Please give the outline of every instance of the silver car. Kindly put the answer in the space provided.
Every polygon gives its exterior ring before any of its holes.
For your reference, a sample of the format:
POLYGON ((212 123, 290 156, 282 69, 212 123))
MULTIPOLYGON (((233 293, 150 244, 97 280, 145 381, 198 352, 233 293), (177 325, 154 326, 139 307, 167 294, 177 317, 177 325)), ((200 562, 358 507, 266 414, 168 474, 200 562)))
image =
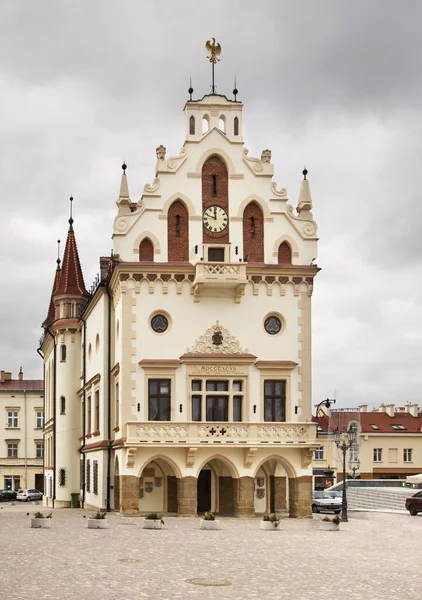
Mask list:
POLYGON ((20 489, 17 494, 16 499, 21 501, 42 500, 43 496, 42 492, 39 491, 35 489, 20 489))
POLYGON ((312 495, 312 512, 317 513, 323 511, 333 511, 338 515, 341 511, 341 498, 332 498, 328 492, 324 491, 314 491, 312 495))

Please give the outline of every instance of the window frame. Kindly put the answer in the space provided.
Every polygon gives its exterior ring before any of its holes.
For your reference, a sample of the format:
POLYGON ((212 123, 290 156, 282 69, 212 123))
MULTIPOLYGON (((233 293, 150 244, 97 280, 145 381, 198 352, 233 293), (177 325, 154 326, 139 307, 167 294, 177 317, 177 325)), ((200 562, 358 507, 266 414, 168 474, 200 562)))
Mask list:
POLYGON ((17 442, 7 442, 7 458, 14 459, 15 459, 19 458, 18 453, 19 443, 17 442))
POLYGON ((99 432, 100 430, 100 392, 99 388, 98 388, 94 390, 94 432, 99 432))
POLYGON ((264 379, 263 399, 264 407, 263 413, 263 417, 264 422, 286 422, 287 387, 287 383, 286 379, 264 379), (277 399, 281 399, 281 419, 276 418, 277 414, 277 410, 275 402, 277 399), (275 386, 277 383, 281 383, 283 388, 282 395, 275 394, 275 386), (267 407, 266 409, 267 400, 271 400, 271 419, 267 419, 267 407), (270 394, 266 393, 266 384, 272 384, 274 389, 274 393, 270 394))
POLYGON ((36 413, 36 429, 44 429, 44 411, 37 410, 36 413))
POLYGON ((19 429, 19 410, 15 410, 11 409, 13 410, 7 410, 7 428, 10 429, 19 429))
POLYGON ((314 455, 314 460, 325 460, 325 447, 323 446, 321 446, 315 450, 314 455))
POLYGON ((373 462, 383 462, 383 448, 373 448, 373 462))
POLYGON ((148 414, 148 421, 155 422, 159 421, 162 422, 167 422, 171 421, 171 412, 172 404, 171 400, 172 392, 172 379, 169 377, 149 377, 147 382, 148 414), (157 404, 156 411, 156 416, 159 416, 166 412, 169 419, 157 418, 152 419, 152 400, 155 400, 157 404), (164 382, 168 382, 168 394, 161 393, 160 387, 164 382), (151 392, 151 387, 153 382, 157 383, 159 391, 157 393, 151 392), (163 406, 161 405, 167 402, 168 406, 163 406))
POLYGON ((199 376, 191 373, 188 384, 189 388, 189 421, 196 423, 211 423, 215 422, 228 423, 239 423, 245 420, 245 411, 247 391, 247 376, 234 374, 230 377, 214 376, 210 375, 206 376, 199 376), (192 418, 194 417, 193 402, 197 402, 199 398, 199 420, 192 418), (218 398, 227 398, 227 407, 218 407, 218 398), (223 410, 227 418, 220 419, 216 418, 220 410, 223 410), (214 407, 210 409, 207 399, 213 399, 214 407), (240 411, 235 408, 235 399, 240 405, 240 411), (209 420, 208 416, 211 410, 213 414, 213 418, 209 420), (240 413, 240 420, 236 418, 239 411, 240 413))
POLYGON ((413 462, 413 448, 404 448, 403 451, 403 462, 407 463, 412 462, 413 462))
POLYGON ((38 442, 35 442, 36 448, 36 456, 35 454, 36 459, 43 459, 44 457, 44 442, 40 441, 41 442, 36 441, 38 442))

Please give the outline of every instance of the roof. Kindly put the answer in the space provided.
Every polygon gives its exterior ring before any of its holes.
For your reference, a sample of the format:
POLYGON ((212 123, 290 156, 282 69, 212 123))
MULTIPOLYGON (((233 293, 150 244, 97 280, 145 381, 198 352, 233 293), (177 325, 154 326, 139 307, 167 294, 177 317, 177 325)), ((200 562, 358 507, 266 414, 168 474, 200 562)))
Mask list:
MULTIPOLYGON (((418 413, 417 418, 408 412, 395 412, 391 418, 387 412, 374 411, 360 412, 358 417, 361 425, 361 433, 382 434, 390 433, 399 434, 422 433, 422 413, 418 413)), ((318 423, 324 433, 329 431, 329 417, 324 414, 320 414, 318 418, 318 423)), ((356 420, 356 413, 351 413, 350 420, 356 420)), ((312 420, 316 421, 315 416, 312 420)))
POLYGON ((12 391, 21 392, 25 391, 30 392, 43 392, 44 386, 43 380, 28 380, 11 379, 0 383, 0 393, 5 391, 10 392, 12 391))
POLYGON ((58 287, 54 294, 54 296, 65 294, 83 295, 88 297, 88 292, 86 291, 76 243, 75 235, 72 227, 70 227, 67 238, 65 250, 63 258, 61 275, 58 287))
POLYGON ((62 270, 58 267, 56 270, 55 275, 50 301, 47 317, 43 323, 43 327, 44 327, 53 323, 55 319, 55 310, 53 298, 59 286, 62 270))

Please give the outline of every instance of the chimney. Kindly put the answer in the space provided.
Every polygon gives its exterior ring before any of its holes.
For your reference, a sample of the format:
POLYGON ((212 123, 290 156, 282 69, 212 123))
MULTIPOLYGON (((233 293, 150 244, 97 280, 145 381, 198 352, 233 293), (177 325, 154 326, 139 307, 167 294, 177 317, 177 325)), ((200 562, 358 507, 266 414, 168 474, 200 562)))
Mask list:
POLYGON ((395 406, 394 404, 390 404, 385 406, 385 411, 390 417, 394 417, 395 415, 395 406))
POLYGON ((22 381, 23 379, 23 374, 22 367, 20 367, 20 370, 18 376, 19 381, 22 381))
POLYGON ((379 407, 374 410, 376 412, 385 413, 386 411, 386 405, 384 403, 379 406, 379 407))
POLYGON ((6 372, 3 370, 1 370, 0 373, 0 380, 1 382, 10 381, 12 376, 11 372, 6 372))
POLYGON ((417 404, 407 404, 406 407, 409 413, 414 417, 418 417, 419 407, 419 405, 417 404))
POLYGON ((359 405, 359 411, 363 413, 366 413, 367 411, 368 405, 359 405))

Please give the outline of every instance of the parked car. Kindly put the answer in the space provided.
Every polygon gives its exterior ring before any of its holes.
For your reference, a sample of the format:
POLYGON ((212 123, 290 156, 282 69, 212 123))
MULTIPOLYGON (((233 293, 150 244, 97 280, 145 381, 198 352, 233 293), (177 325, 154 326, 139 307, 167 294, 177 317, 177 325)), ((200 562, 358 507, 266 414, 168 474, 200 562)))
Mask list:
POLYGON ((327 510, 333 511, 338 515, 341 511, 341 498, 332 498, 328 492, 322 491, 314 491, 312 495, 312 512, 316 513, 327 510))
POLYGON ((332 498, 342 498, 342 491, 338 491, 334 490, 333 491, 327 490, 326 491, 330 496, 332 498))
POLYGON ((17 500, 25 501, 38 500, 42 500, 43 494, 39 491, 35 489, 22 489, 24 490, 19 490, 16 497, 17 500))
POLYGON ((4 490, 0 490, 0 502, 2 502, 11 501, 16 499, 17 494, 15 491, 7 489, 2 489, 4 490))
POLYGON ((418 512, 422 512, 422 491, 419 491, 412 496, 407 498, 405 502, 406 509, 409 511, 410 515, 414 516, 418 514, 418 512))

